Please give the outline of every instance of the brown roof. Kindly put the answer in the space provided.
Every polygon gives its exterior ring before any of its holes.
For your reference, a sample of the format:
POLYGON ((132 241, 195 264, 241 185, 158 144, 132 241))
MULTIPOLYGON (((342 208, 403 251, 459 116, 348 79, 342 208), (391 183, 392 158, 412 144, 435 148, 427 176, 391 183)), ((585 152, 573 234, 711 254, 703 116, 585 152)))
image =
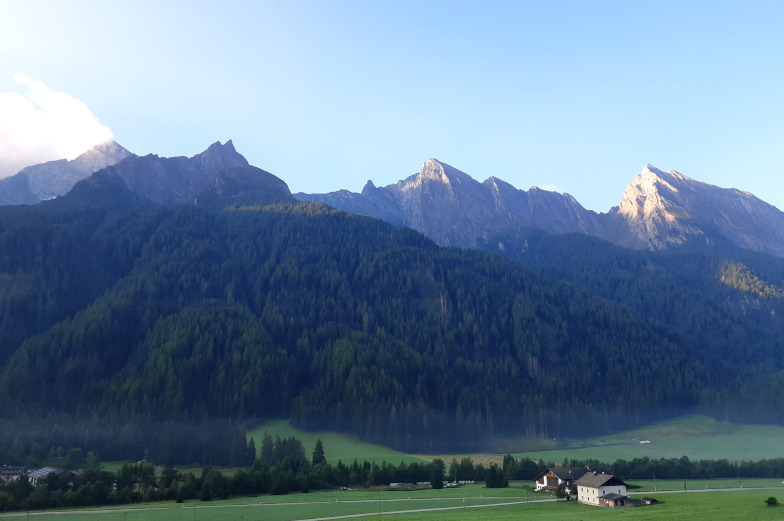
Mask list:
POLYGON ((627 486, 624 482, 611 474, 607 474, 588 472, 578 479, 574 484, 580 486, 584 486, 592 488, 597 488, 609 485, 618 485, 627 486))

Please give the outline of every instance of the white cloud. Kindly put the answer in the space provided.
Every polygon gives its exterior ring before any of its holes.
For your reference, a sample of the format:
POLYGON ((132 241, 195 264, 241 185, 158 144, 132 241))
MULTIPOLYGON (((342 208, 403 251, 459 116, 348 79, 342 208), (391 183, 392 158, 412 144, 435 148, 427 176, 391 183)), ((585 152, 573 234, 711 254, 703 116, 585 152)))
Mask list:
POLYGON ((13 76, 14 80, 27 90, 23 93, 13 92, 0 93, 0 179, 15 174, 24 167, 57 159, 73 159, 94 145, 111 140, 114 136, 109 128, 101 124, 84 103, 64 93, 51 91, 41 82, 28 77, 21 72, 13 76))
POLYGON ((556 185, 550 184, 544 184, 537 187, 543 190, 554 192, 563 193, 563 189, 560 187, 556 185))

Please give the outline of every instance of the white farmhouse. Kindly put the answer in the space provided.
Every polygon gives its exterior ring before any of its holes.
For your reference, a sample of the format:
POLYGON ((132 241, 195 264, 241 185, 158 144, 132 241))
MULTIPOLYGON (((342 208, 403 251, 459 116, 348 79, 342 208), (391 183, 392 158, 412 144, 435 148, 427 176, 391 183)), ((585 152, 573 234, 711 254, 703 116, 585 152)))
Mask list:
POLYGON ((626 484, 621 480, 611 474, 588 472, 575 481, 574 485, 577 490, 578 498, 579 502, 596 506, 600 506, 612 508, 626 506, 629 499, 627 495, 626 484))

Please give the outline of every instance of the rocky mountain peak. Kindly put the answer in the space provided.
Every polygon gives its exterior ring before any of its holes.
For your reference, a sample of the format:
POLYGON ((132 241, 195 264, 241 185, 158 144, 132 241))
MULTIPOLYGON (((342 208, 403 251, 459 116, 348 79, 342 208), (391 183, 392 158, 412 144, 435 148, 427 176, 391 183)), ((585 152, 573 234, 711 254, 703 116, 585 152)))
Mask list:
MULTIPOLYGON (((439 181, 445 184, 450 184, 450 179, 446 172, 445 165, 434 158, 431 158, 424 162, 420 174, 421 179, 439 181)), ((451 168, 447 164, 446 168, 451 168)))
POLYGON ((424 162, 420 172, 387 187, 377 187, 369 181, 360 195, 341 191, 325 194, 295 194, 298 199, 324 202, 340 209, 380 218, 394 224, 403 224, 421 232, 441 245, 476 246, 478 239, 502 233, 516 233, 522 227, 537 227, 556 233, 580 231, 599 234, 596 214, 586 211, 572 197, 542 190, 542 195, 529 198, 527 193, 494 176, 480 183, 469 175, 432 157, 424 162))
POLYGON ((621 220, 627 231, 624 238, 616 240, 620 245, 657 250, 696 239, 710 241, 717 237, 722 237, 738 246, 779 256, 784 256, 784 213, 747 192, 719 187, 695 180, 675 170, 664 172, 650 165, 646 165, 641 174, 633 179, 627 188, 614 216, 621 220))
POLYGON ((431 158, 424 162, 420 172, 397 183, 398 190, 402 192, 407 192, 412 190, 416 190, 426 185, 435 188, 440 186, 446 188, 448 192, 453 192, 456 187, 465 186, 479 185, 479 183, 466 174, 453 167, 434 158, 431 158))
MULTIPOLYGON (((233 143, 229 140, 223 145, 219 142, 214 143, 203 152, 190 157, 161 157, 154 155, 130 158, 112 167, 113 173, 123 179, 130 191, 141 198, 164 204, 191 204, 204 191, 214 186, 219 173, 223 170, 238 167, 249 167, 246 159, 234 149, 233 143)), ((229 186, 240 186, 235 183, 229 186)))
POLYGON ((27 167, 23 169, 16 175, 0 180, 0 205, 13 204, 33 204, 65 194, 79 181, 86 178, 95 172, 108 166, 114 165, 133 154, 115 142, 109 141, 97 145, 89 149, 73 160, 61 159, 27 167))
POLYGON ((519 191, 514 186, 494 176, 491 176, 484 181, 483 185, 488 188, 491 192, 500 193, 500 192, 513 190, 514 191, 519 191))
POLYGON ((222 145, 218 140, 211 145, 203 152, 193 157, 198 161, 205 170, 210 171, 217 171, 225 168, 229 168, 239 166, 249 166, 248 161, 240 154, 236 150, 231 139, 222 145))
POLYGON ((423 233, 441 245, 475 246, 479 242, 502 234, 515 235, 522 228, 536 228, 552 233, 577 232, 609 240, 619 245, 632 248, 658 250, 696 240, 711 243, 728 240, 738 246, 784 257, 784 213, 746 192, 718 187, 695 180, 675 170, 663 171, 648 163, 629 184, 618 206, 603 215, 587 210, 571 195, 534 187, 527 191, 518 189, 493 175, 480 184, 468 175, 432 157, 424 162, 420 172, 389 186, 377 187, 369 180, 361 194, 342 191, 329 194, 296 194, 299 199, 325 202, 339 209, 380 218, 392 223, 406 225, 423 233))
POLYGON ((687 223, 691 217, 687 208, 683 207, 677 183, 689 179, 676 173, 662 171, 649 164, 643 168, 643 172, 632 180, 625 191, 618 209, 617 215, 625 221, 630 233, 622 242, 627 246, 638 247, 655 250, 666 248, 668 245, 681 244, 691 237, 703 234, 702 230, 687 223))
POLYGON ((666 207, 671 205, 671 201, 668 201, 664 192, 675 193, 679 190, 669 182, 670 175, 648 164, 643 168, 642 172, 631 181, 625 191, 619 206, 619 214, 632 218, 638 218, 657 215, 665 219, 669 220, 666 207))

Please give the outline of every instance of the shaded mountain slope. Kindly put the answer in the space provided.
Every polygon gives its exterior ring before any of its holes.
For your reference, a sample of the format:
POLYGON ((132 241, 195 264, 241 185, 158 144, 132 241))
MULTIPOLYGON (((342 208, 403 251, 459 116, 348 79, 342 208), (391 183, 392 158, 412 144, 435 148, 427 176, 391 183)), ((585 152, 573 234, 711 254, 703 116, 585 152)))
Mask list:
MULTIPOLYGON (((80 279, 87 303, 41 333, 33 330, 11 350, 0 376, 3 413, 53 409, 80 414, 129 415, 148 414, 157 419, 289 415, 297 425, 340 429, 406 449, 435 450, 449 446, 478 447, 486 435, 522 431, 533 435, 556 436, 638 423, 698 407, 700 389, 711 388, 705 353, 690 347, 676 332, 566 285, 544 279, 488 253, 441 249, 414 231, 308 204, 278 205, 256 210, 210 212, 192 206, 105 206, 95 215, 88 248, 104 247, 113 254, 111 278, 94 285, 86 275, 80 279)), ((34 259, 38 249, 77 268, 52 277, 53 294, 67 289, 55 282, 81 269, 85 274, 101 255, 85 257, 65 226, 60 234, 29 234, 30 248, 18 250, 17 262, 3 258, 0 270, 22 278, 40 276, 34 259)), ((61 207, 70 207, 68 197, 27 209, 45 221, 61 207)), ((35 296, 22 294, 31 307, 38 305, 35 296)), ((121 185, 113 196, 127 201, 121 185)), ((9 222, 4 233, 12 233, 16 227, 9 222)))

